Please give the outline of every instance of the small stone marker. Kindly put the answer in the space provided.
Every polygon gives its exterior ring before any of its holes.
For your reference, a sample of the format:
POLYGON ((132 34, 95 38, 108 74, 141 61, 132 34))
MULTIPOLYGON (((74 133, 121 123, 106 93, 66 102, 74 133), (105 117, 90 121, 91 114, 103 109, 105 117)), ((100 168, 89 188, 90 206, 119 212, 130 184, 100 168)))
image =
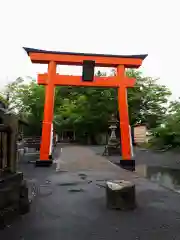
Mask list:
POLYGON ((56 160, 56 172, 60 171, 61 169, 60 170, 60 166, 62 162, 61 158, 62 160, 62 147, 60 150, 60 154, 59 159, 56 160))
POLYGON ((135 189, 135 185, 132 183, 128 181, 120 180, 116 180, 114 181, 107 181, 106 184, 106 195, 107 207, 113 209, 127 210, 131 210, 135 208, 136 206, 135 189))

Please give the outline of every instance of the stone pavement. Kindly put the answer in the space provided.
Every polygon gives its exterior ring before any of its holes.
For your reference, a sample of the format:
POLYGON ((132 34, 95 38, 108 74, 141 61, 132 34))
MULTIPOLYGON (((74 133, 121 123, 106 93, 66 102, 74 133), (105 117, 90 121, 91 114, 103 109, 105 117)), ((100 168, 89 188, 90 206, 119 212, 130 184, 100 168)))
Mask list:
MULTIPOLYGON (((166 152, 154 151, 151 149, 143 149, 138 147, 134 147, 134 153, 136 162, 136 166, 142 165, 151 166, 157 166, 166 167, 174 169, 180 169, 180 153, 178 152, 168 151, 166 152)), ((102 155, 102 154, 104 150, 104 146, 102 145, 96 146, 90 146, 90 148, 98 155, 102 155)), ((108 159, 112 162, 116 164, 117 163, 119 163, 120 157, 121 156, 107 156, 108 159)))
MULTIPOLYGON (((180 239, 180 195, 163 188, 154 183, 150 182, 146 179, 139 177, 136 173, 132 173, 121 169, 118 166, 114 165, 105 158, 95 154, 93 150, 87 147, 65 145, 62 152, 60 166, 60 171, 56 172, 56 164, 50 168, 35 168, 32 164, 23 163, 21 167, 29 181, 34 187, 34 194, 31 212, 24 216, 7 228, 0 232, 0 239, 10 239, 17 240, 21 239, 28 240, 60 240, 97 240, 101 239, 108 240, 112 240, 121 239, 125 240, 136 239, 148 240, 152 239, 163 240, 171 240, 180 239), (109 179, 126 179, 135 182, 138 208, 133 211, 125 212, 121 211, 109 210, 106 208, 104 182, 109 179)), ((59 147, 55 153, 56 159, 59 159, 59 147)))

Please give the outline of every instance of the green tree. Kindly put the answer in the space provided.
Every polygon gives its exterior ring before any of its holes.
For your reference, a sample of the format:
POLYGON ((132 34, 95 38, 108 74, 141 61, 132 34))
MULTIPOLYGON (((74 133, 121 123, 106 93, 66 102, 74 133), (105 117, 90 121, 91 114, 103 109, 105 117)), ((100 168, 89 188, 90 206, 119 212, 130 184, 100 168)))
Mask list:
MULTIPOLYGON (((84 136, 89 136, 94 144, 95 142, 95 135, 98 133, 105 132, 108 128, 108 122, 110 114, 117 111, 117 105, 116 98, 115 89, 94 88, 78 87, 63 87, 65 88, 60 87, 57 91, 57 95, 56 97, 60 96, 64 97, 61 107, 56 108, 55 118, 55 122, 59 127, 64 128, 71 128, 75 129, 79 136, 80 137, 84 136)), ((99 76, 103 76, 106 74, 98 72, 97 75, 99 76)))
POLYGON ((126 72, 128 76, 136 78, 136 84, 134 88, 132 88, 128 89, 128 94, 129 112, 131 125, 137 124, 138 123, 142 123, 147 124, 148 128, 153 128, 159 125, 163 120, 166 115, 167 109, 167 105, 170 95, 171 97, 171 93, 170 91, 166 86, 158 84, 158 79, 153 79, 150 77, 144 77, 140 71, 130 70, 126 72))
POLYGON ((153 130, 153 135, 154 137, 151 142, 153 146, 154 146, 157 148, 166 148, 168 149, 180 147, 180 102, 178 101, 172 101, 169 106, 168 113, 164 119, 163 124, 162 124, 154 129, 153 130))
POLYGON ((8 107, 9 111, 12 111, 19 115, 22 119, 26 118, 27 119, 31 126, 28 130, 30 131, 26 134, 40 134, 41 132, 41 122, 43 114, 44 96, 44 87, 42 86, 38 86, 35 81, 31 79, 30 83, 25 83, 23 79, 19 78, 14 81, 14 82, 7 84, 4 90, 4 94, 6 97, 8 103, 8 107))
POLYGON ((22 112, 24 111, 24 107, 22 99, 24 98, 24 91, 25 93, 28 91, 26 91, 29 87, 29 85, 24 83, 24 79, 19 77, 14 81, 6 85, 3 91, 3 95, 6 100, 9 111, 22 112))
MULTIPOLYGON (((55 94, 54 117, 54 123, 57 130, 59 131, 65 128, 70 128, 76 130, 80 137, 88 135, 91 139, 95 143, 95 137, 97 133, 106 132, 108 128, 108 121, 112 113, 118 112, 117 101, 117 90, 112 88, 97 88, 75 87, 68 86, 66 87, 56 87, 55 94)), ((144 77, 141 72, 132 70, 127 71, 127 76, 134 77, 137 79, 135 87, 128 90, 129 113, 131 126, 137 123, 146 123, 150 128, 158 126, 162 121, 166 114, 168 97, 171 95, 170 91, 165 86, 159 85, 157 81, 149 77, 144 77)), ((34 80, 31 81, 25 84, 23 80, 19 78, 14 82, 6 86, 5 92, 9 94, 9 106, 22 114, 25 114, 31 126, 31 134, 41 134, 41 122, 43 118, 44 100, 44 96, 45 90, 44 86, 38 86, 34 80)), ((97 73, 98 76, 103 76, 106 74, 99 71, 97 73)))

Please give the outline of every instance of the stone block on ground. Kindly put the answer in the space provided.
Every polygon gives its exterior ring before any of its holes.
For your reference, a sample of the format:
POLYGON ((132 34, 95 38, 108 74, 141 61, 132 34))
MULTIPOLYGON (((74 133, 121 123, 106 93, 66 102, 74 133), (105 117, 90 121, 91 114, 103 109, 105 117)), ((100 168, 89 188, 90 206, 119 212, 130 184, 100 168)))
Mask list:
POLYGON ((5 228, 6 226, 11 224, 13 221, 13 220, 17 218, 19 214, 19 207, 17 203, 14 204, 9 206, 3 209, 0 209, 0 230, 5 228))
POLYGON ((21 187, 20 192, 19 207, 20 214, 25 214, 29 212, 30 210, 30 202, 28 197, 29 193, 28 195, 28 189, 26 181, 23 181, 21 187))
POLYGON ((27 182, 23 180, 23 174, 21 173, 16 173, 12 174, 13 173, 2 176, 0 179, 0 228, 3 228, 8 225, 17 217, 21 214, 23 214, 28 213, 30 209, 30 205, 28 197, 28 188, 26 183, 27 182))
POLYGON ((128 181, 120 180, 115 180, 113 181, 107 181, 106 184, 106 195, 107 207, 111 209, 128 210, 133 210, 136 206, 135 186, 134 184, 128 181))

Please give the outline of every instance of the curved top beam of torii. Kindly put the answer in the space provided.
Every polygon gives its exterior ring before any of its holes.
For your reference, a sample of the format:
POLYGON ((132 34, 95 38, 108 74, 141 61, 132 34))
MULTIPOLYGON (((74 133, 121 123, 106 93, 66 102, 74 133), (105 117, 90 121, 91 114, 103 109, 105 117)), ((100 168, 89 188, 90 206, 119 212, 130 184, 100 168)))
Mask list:
POLYGON ((35 63, 40 63, 45 64, 51 61, 53 61, 57 63, 57 64, 66 65, 82 65, 84 60, 85 61, 87 60, 91 60, 95 61, 95 66, 106 67, 116 67, 119 65, 123 65, 127 68, 136 68, 140 67, 143 61, 147 56, 147 54, 137 55, 119 55, 101 54, 79 53, 68 52, 50 51, 38 49, 24 47, 24 49, 29 56, 32 62, 35 63))

